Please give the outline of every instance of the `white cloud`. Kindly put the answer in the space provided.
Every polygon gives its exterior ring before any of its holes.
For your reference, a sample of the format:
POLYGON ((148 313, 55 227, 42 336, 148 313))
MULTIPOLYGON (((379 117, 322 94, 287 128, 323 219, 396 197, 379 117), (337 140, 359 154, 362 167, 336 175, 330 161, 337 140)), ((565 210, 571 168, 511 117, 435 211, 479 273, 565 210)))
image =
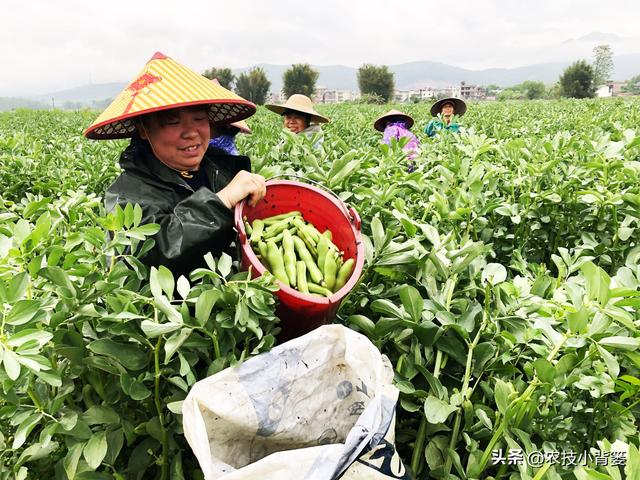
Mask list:
POLYGON ((593 42, 564 42, 596 31, 615 34, 622 38, 611 44, 615 54, 640 53, 637 25, 640 14, 640 4, 634 0, 622 0, 615 3, 615 8, 602 1, 539 0, 533 4, 516 0, 458 0, 454 2, 407 0, 401 1, 325 0, 321 2, 301 2, 292 0, 215 2, 210 0, 163 2, 120 0, 99 3, 76 0, 10 0, 5 3, 0 21, 0 52, 4 67, 0 76, 0 96, 43 93, 85 84, 130 80, 155 51, 161 51, 199 71, 211 66, 243 67, 259 63, 287 64, 305 62, 320 65, 339 64, 357 66, 363 63, 392 64, 424 60, 438 61, 468 68, 512 67, 547 61, 567 61, 591 56, 593 42))

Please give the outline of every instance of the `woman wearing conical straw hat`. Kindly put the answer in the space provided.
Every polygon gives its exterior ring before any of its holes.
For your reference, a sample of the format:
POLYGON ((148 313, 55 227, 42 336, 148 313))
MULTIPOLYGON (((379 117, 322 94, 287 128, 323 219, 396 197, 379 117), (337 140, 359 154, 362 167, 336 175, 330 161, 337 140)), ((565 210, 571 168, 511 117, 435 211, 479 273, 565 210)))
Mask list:
POLYGON ((142 223, 158 223, 161 230, 154 236, 155 246, 140 259, 148 265, 166 265, 176 275, 187 274, 195 268, 206 265, 203 258, 206 253, 220 254, 235 239, 232 207, 245 197, 253 206, 265 196, 265 178, 252 173, 248 157, 227 155, 218 150, 208 148, 211 126, 240 121, 256 112, 256 106, 161 53, 156 53, 135 78, 83 133, 90 139, 131 138, 130 144, 121 155, 120 162, 123 172, 107 190, 105 200, 108 211, 117 205, 138 204, 142 207, 142 223))
POLYGON ((316 111, 310 98, 301 94, 292 94, 283 105, 267 104, 264 106, 270 110, 283 116, 283 127, 296 134, 302 134, 309 138, 319 135, 317 139, 314 143, 314 147, 319 148, 323 142, 323 132, 320 123, 328 123, 329 119, 323 116, 316 111))
POLYGON ((413 161, 419 154, 419 142, 416 136, 410 130, 414 123, 414 119, 410 116, 398 110, 392 109, 375 120, 373 127, 384 134, 381 142, 385 144, 390 144, 392 138, 398 140, 402 138, 408 138, 407 142, 403 147, 409 161, 408 169, 409 173, 415 170, 415 165, 413 161))
POLYGON ((465 103, 462 99, 452 97, 442 99, 434 103, 431 108, 431 116, 436 117, 428 123, 425 129, 425 133, 430 137, 434 137, 439 131, 459 132, 459 125, 457 122, 457 117, 461 117, 466 112, 467 108, 465 103))

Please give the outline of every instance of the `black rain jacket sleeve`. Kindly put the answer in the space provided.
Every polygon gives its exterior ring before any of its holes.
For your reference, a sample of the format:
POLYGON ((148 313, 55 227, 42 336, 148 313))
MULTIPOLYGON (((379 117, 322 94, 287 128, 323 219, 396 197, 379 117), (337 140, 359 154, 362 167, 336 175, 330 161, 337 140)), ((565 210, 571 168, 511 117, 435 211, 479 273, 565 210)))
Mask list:
POLYGON ((154 236, 155 246, 140 260, 150 266, 166 265, 176 276, 186 275, 193 269, 207 265, 202 257, 209 251, 216 257, 235 239, 233 211, 226 207, 216 193, 227 185, 240 170, 251 171, 249 157, 228 155, 220 150, 209 148, 200 165, 204 170, 212 188, 201 187, 195 192, 178 173, 163 164, 154 156, 148 142, 135 137, 121 156, 120 162, 123 172, 107 190, 105 198, 107 210, 112 211, 117 204, 123 207, 128 203, 140 205, 143 213, 142 224, 155 223, 160 224, 160 231, 154 236))

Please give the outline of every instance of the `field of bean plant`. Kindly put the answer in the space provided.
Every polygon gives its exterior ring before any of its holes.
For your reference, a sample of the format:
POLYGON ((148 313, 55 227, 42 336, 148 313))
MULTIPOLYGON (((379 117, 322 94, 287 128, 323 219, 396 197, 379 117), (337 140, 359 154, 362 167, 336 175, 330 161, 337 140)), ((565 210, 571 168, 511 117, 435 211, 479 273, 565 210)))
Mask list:
MULTIPOLYGON (((397 409, 396 446, 411 477, 418 479, 640 479, 640 141, 640 100, 616 99, 477 103, 462 117, 463 132, 429 139, 421 131, 429 119, 429 104, 395 106, 414 116, 422 151, 411 174, 401 144, 381 145, 372 120, 391 107, 350 104, 319 106, 329 118, 322 150, 314 149, 310 140, 283 132, 279 117, 261 108, 249 122, 254 134, 239 138, 239 150, 252 158, 254 171, 267 177, 294 173, 323 184, 360 213, 367 256, 361 280, 343 302, 334 320, 366 335, 391 361, 400 395, 397 409)), ((206 257, 208 266, 176 279, 167 268, 147 269, 137 258, 148 249, 158 226, 140 224, 141 210, 133 206, 106 213, 101 196, 119 172, 117 160, 127 141, 87 141, 81 134, 98 112, 24 111, 0 113, 0 480, 48 479, 203 479, 182 433, 181 404, 194 382, 273 347, 278 329, 273 276, 251 280, 230 256, 206 257)))

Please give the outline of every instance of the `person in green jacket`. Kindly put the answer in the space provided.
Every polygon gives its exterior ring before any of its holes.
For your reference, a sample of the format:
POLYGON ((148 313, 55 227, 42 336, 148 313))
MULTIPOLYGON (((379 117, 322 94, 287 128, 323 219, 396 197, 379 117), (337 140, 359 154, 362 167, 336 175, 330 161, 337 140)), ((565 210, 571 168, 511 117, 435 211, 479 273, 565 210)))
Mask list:
POLYGON ((155 245, 140 259, 149 266, 165 265, 177 276, 186 275, 194 269, 206 266, 204 255, 209 252, 217 256, 235 240, 233 207, 244 198, 253 206, 264 197, 266 190, 264 177, 252 173, 249 157, 230 155, 209 145, 212 125, 222 125, 241 120, 253 114, 256 109, 254 105, 222 87, 213 85, 209 80, 158 52, 136 78, 93 123, 84 133, 89 139, 132 138, 120 158, 121 174, 107 190, 105 197, 107 209, 112 210, 118 205, 139 204, 142 209, 142 223, 158 223, 161 229, 154 237, 155 245))
POLYGON ((425 129, 425 133, 430 137, 434 137, 439 131, 459 132, 459 125, 455 120, 454 116, 461 117, 465 113, 467 108, 465 103, 462 99, 451 97, 436 101, 431 108, 431 115, 435 118, 428 123, 425 129))

